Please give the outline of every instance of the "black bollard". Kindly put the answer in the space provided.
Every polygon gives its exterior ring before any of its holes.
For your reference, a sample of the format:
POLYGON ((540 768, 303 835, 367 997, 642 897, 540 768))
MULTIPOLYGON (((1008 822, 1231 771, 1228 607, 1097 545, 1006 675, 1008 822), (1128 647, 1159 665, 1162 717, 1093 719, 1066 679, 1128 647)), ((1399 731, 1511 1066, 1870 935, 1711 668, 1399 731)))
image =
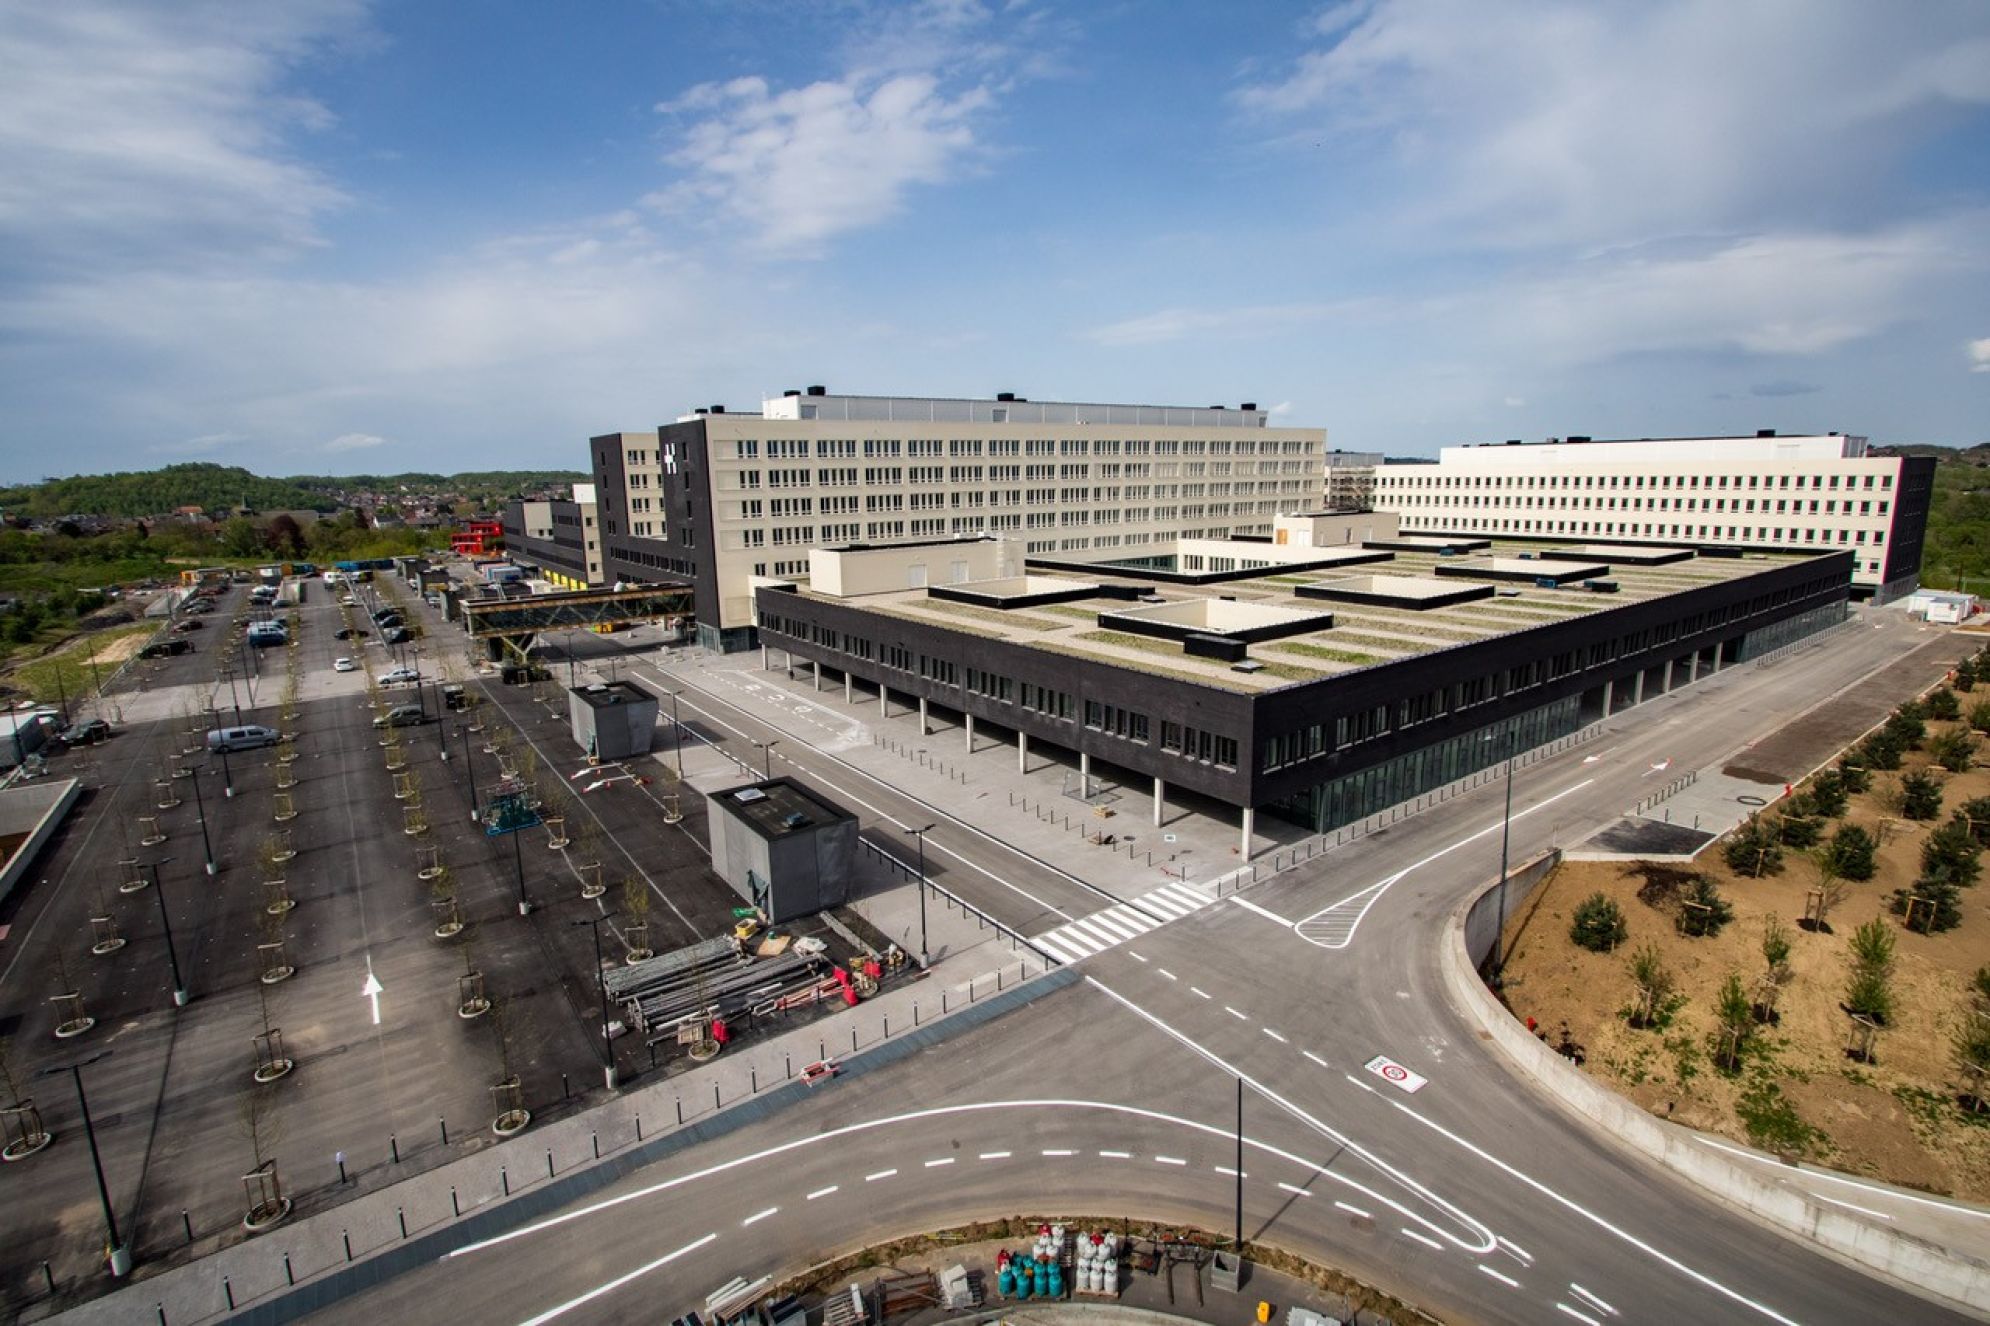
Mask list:
POLYGON ((450 1190, 452 1206, 452 1214, 457 1217, 461 1216, 460 1205, 457 1190, 453 1185, 450 1190))
POLYGON ((549 1180, 555 1176, 554 1158, 553 1151, 549 1148, 546 1152, 547 1171, 549 1180))
POLYGON ((182 1213, 183 1226, 187 1243, 190 1245, 194 1242, 194 1237, 188 1211, 183 1208, 182 1213))
POLYGON ((349 1264, 353 1259, 353 1254, 348 1231, 343 1229, 341 1232, 345 1255, 345 1259, 349 1264))
POLYGON ((509 1197, 509 1192, 508 1171, 505 1167, 501 1166, 501 1185, 504 1196, 509 1197))
POLYGON ((441 1139, 441 1143, 445 1146, 448 1146, 448 1136, 446 1123, 446 1119, 439 1116, 438 1121, 441 1139))
POLYGON ((224 1275, 223 1280, 224 1297, 229 1311, 235 1310, 235 1303, 230 1278, 224 1275))
POLYGON ((397 1137, 390 1134, 390 1150, 393 1162, 397 1164, 400 1162, 397 1137))
POLYGON ((284 1267, 287 1283, 293 1287, 296 1283, 289 1253, 285 1252, 283 1256, 284 1267))

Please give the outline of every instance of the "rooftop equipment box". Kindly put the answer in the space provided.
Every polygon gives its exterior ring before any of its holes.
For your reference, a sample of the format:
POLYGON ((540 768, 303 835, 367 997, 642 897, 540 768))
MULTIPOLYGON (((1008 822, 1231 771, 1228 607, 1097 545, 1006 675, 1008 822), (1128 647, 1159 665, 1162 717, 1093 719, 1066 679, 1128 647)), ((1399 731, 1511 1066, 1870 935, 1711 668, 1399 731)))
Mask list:
POLYGON ((713 868, 741 897, 762 910, 770 924, 780 924, 845 902, 855 877, 859 825, 855 815, 786 777, 710 793, 707 806, 713 868))

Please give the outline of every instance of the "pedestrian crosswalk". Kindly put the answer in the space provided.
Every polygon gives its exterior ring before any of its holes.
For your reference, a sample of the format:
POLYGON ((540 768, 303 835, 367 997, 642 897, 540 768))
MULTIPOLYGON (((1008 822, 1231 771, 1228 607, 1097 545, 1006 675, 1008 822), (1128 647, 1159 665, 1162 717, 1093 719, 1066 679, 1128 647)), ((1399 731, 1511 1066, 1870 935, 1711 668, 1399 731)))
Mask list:
POLYGON ((1031 937, 1032 942, 1063 962, 1073 963, 1188 915, 1212 902, 1212 898, 1194 885, 1172 882, 1126 903, 1121 903, 1031 937))

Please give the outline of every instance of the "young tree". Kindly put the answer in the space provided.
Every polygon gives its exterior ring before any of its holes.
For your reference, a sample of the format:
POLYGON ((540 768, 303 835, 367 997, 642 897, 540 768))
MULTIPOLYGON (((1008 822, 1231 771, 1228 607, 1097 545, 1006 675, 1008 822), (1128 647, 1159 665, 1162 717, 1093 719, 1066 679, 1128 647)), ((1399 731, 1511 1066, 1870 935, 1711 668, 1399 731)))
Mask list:
POLYGON ((1906 818, 1921 821, 1932 820, 1940 813, 1942 798, 1942 785, 1934 776, 1925 771, 1913 771, 1903 776, 1900 785, 1902 813, 1906 818))
POLYGON ((1677 926, 1680 932, 1690 937, 1710 937, 1716 935, 1733 917, 1732 907, 1719 892, 1713 880, 1706 875, 1695 875, 1682 896, 1677 926))
POLYGON ((1964 658, 1955 669, 1954 688, 1957 692, 1965 693, 1972 692, 1979 676, 1978 670, 1973 660, 1964 658))
POLYGON ((1844 775, 1837 770, 1828 770, 1818 774, 1812 781, 1808 791, 1810 803, 1813 813, 1826 818, 1841 818, 1848 810, 1849 792, 1844 775))
POLYGON ((1909 704, 1900 706, 1886 721, 1881 730, 1890 735, 1904 751, 1918 748, 1926 736, 1925 709, 1918 705, 1909 704))
POLYGON ((1752 1034, 1755 1021, 1754 1008, 1738 973, 1729 972, 1719 989, 1715 1003, 1716 1032, 1714 1038, 1713 1059, 1729 1073, 1738 1071, 1742 1052, 1752 1034))
POLYGON ((1984 1082, 1990 1075, 1990 1018, 1970 1000, 1960 1011, 1959 1021, 1951 1037, 1953 1060, 1963 1080, 1961 1103, 1973 1113, 1983 1113, 1990 1105, 1984 1098, 1984 1082))
POLYGON ((1861 762, 1854 753, 1848 753, 1841 757, 1836 770, 1847 792, 1853 794, 1865 793, 1870 787, 1871 783, 1870 769, 1861 762))
POLYGON ((1970 768, 1979 744, 1978 739, 1967 730, 1956 728, 1938 734, 1927 743, 1928 752, 1932 759, 1943 768, 1953 773, 1962 773, 1970 768))
POLYGON ((1770 975, 1786 971, 1789 956, 1792 950, 1791 938, 1788 930, 1773 912, 1764 918, 1764 928, 1760 948, 1770 975))
POLYGON ((1835 874, 1849 880, 1863 882, 1872 878, 1877 868, 1876 854, 1878 844, 1873 834, 1859 825, 1846 823, 1840 826, 1823 852, 1823 860, 1827 861, 1835 874))
POLYGON ((1944 879, 1962 887, 1972 886, 1979 879, 1981 850, 1965 821, 1958 816, 1933 830, 1923 842, 1921 857, 1923 876, 1944 879))
POLYGON ((1964 825, 1974 841, 1981 847, 1990 847, 1990 796, 1974 798, 1965 802, 1954 811, 1954 820, 1964 825))
POLYGON ((1757 878, 1781 873, 1784 862, 1783 849, 1775 827, 1764 823, 1758 814, 1751 817, 1731 833, 1723 845, 1723 858, 1731 870, 1757 878))
POLYGON ((1858 761, 1865 769, 1889 772, 1900 769, 1906 747, 1904 742, 1887 729, 1882 729, 1869 735, 1860 745, 1857 752, 1858 761))
POLYGON ((1612 951, 1627 938, 1628 931, 1619 905, 1600 890, 1586 898, 1576 907, 1570 931, 1571 941, 1591 951, 1604 952, 1612 951))
POLYGON ((1771 830, 1783 846, 1802 850, 1814 846, 1822 834, 1819 819, 1812 811, 1811 803, 1800 795, 1793 798, 1780 818, 1773 822, 1771 830))
POLYGON ((1960 705, 1955 693, 1947 687, 1940 687, 1927 696, 1924 707, 1928 718, 1944 721, 1953 721, 1959 716, 1960 705))
POLYGON ((1676 987, 1676 978, 1665 965, 1657 946, 1648 943, 1635 950, 1628 960, 1628 969, 1637 997, 1629 1021, 1633 1027, 1642 1029, 1654 1027, 1666 1011, 1666 1006, 1676 987))
POLYGON ((1858 927, 1850 938, 1849 951, 1852 966, 1844 1001, 1845 1008, 1850 1013, 1885 1026, 1894 1011, 1891 979, 1895 941, 1892 932, 1877 918, 1858 927))
POLYGON ((1990 733, 1990 700, 1976 702, 1969 710, 1968 719, 1970 727, 1981 733, 1990 733))
POLYGON ((1901 917, 1907 928, 1926 934, 1950 930, 1961 924, 1960 888, 1953 880, 1937 876, 1923 875, 1912 887, 1895 890, 1891 897, 1890 910, 1901 917))

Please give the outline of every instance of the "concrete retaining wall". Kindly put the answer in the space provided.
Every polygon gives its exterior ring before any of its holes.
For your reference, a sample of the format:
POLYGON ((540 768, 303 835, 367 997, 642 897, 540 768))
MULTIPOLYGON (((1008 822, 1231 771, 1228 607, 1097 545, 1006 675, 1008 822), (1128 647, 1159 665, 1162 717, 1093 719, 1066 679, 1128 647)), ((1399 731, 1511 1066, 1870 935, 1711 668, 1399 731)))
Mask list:
POLYGON ((4 900, 34 865, 35 860, 80 794, 80 780, 70 778, 43 785, 24 785, 0 791, 0 835, 29 834, 21 847, 0 872, 0 900, 4 900))
MULTIPOLYGON (((1885 1229, 1765 1179, 1699 1142, 1692 1131, 1658 1119, 1575 1068, 1511 1016, 1480 981, 1475 960, 1490 952, 1496 882, 1455 911, 1441 944, 1440 960, 1446 991, 1457 1010, 1485 1032, 1513 1067, 1567 1110, 1701 1188, 1706 1194, 1816 1243, 1834 1255, 1918 1293, 1945 1299, 1980 1313, 1990 1313, 1990 1265, 1901 1231, 1885 1229), (1483 949, 1468 949, 1468 936, 1479 935, 1483 949)), ((1512 873, 1507 903, 1509 917, 1517 904, 1512 881, 1529 875, 1531 890, 1561 859, 1552 852, 1512 873)))

